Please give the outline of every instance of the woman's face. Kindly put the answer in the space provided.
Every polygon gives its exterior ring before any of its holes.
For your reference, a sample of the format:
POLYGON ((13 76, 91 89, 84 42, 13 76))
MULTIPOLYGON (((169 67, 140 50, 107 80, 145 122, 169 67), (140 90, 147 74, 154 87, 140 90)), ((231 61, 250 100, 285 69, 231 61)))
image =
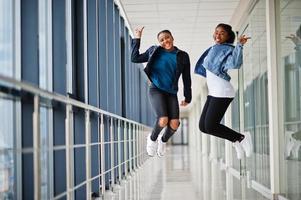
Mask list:
POLYGON ((168 33, 162 32, 164 33, 160 33, 158 37, 158 42, 159 40, 160 46, 161 46, 165 49, 168 50, 172 50, 174 46, 173 45, 173 37, 168 33))
POLYGON ((215 30, 215 33, 214 31, 213 36, 215 43, 220 44, 221 44, 227 41, 228 37, 229 37, 227 32, 221 27, 217 27, 215 30))

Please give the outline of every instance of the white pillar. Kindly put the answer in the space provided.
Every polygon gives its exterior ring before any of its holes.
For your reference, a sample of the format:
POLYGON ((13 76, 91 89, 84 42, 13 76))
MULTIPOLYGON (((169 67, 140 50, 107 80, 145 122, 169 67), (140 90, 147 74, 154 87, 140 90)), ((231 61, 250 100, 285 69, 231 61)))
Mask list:
POLYGON ((278 113, 280 113, 279 106, 278 82, 277 73, 277 59, 276 36, 276 25, 275 0, 266 0, 266 14, 267 42, 267 54, 268 92, 269 124, 270 158, 270 173, 271 187, 271 191, 274 197, 280 193, 280 163, 279 140, 279 136, 281 132, 282 127, 280 124, 278 113))

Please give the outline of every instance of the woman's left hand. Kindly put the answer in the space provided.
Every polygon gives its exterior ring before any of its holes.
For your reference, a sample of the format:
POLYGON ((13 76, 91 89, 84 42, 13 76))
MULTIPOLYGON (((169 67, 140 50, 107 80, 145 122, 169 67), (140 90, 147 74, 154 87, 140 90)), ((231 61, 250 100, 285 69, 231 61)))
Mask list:
POLYGON ((180 106, 186 106, 190 103, 188 103, 183 100, 182 100, 180 104, 180 106))
POLYGON ((239 37, 238 40, 240 44, 244 45, 248 40, 249 39, 251 39, 251 37, 248 37, 244 35, 243 35, 239 37))

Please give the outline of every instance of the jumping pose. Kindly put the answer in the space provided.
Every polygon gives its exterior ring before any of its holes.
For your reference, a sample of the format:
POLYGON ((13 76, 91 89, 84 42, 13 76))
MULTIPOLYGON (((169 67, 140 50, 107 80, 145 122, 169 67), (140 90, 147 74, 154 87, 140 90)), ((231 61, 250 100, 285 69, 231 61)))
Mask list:
POLYGON ((212 47, 208 48, 201 56, 198 61, 195 68, 195 73, 199 74, 207 78, 208 93, 209 93, 200 118, 199 124, 199 128, 202 132, 232 141, 236 151, 238 159, 241 159, 243 155, 243 149, 246 153, 247 158, 252 154, 252 141, 250 133, 246 132, 242 134, 235 131, 227 127, 220 123, 228 107, 234 98, 235 96, 235 91, 230 82, 230 75, 226 72, 230 69, 238 69, 242 66, 243 46, 250 38, 243 35, 238 38, 238 43, 235 47, 233 45, 235 38, 235 34, 232 30, 231 26, 227 24, 218 24, 215 29, 213 36, 215 43, 212 47))
POLYGON ((174 39, 170 31, 168 30, 164 30, 158 33, 157 38, 159 42, 160 46, 152 46, 143 53, 141 55, 139 51, 141 38, 144 27, 138 29, 136 29, 135 34, 136 38, 132 42, 132 49, 131 60, 135 63, 139 63, 148 62, 144 70, 149 80, 149 98, 157 118, 152 133, 147 138, 147 145, 146 149, 149 156, 153 156, 157 153, 160 157, 164 155, 166 146, 166 143, 169 139, 176 131, 180 123, 179 120, 179 104, 177 96, 178 88, 178 80, 181 74, 182 74, 184 89, 184 94, 185 100, 181 101, 181 106, 185 106, 189 104, 192 98, 191 91, 190 61, 187 53, 179 49, 173 45, 174 39), (159 134, 164 127, 166 128, 163 134, 159 134))

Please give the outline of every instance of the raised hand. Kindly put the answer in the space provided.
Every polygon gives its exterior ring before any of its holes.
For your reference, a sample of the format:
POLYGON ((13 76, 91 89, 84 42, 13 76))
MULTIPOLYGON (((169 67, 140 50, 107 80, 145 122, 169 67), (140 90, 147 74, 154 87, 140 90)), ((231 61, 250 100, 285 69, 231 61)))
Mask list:
POLYGON ((243 35, 238 38, 239 44, 240 42, 243 46, 247 41, 249 39, 251 39, 251 37, 248 37, 244 35, 243 35))
POLYGON ((292 42, 296 45, 301 44, 301 38, 293 34, 288 35, 290 36, 286 36, 286 38, 291 39, 292 42))
POLYGON ((135 37, 137 38, 141 38, 144 27, 144 26, 140 28, 136 28, 135 31, 135 37))

